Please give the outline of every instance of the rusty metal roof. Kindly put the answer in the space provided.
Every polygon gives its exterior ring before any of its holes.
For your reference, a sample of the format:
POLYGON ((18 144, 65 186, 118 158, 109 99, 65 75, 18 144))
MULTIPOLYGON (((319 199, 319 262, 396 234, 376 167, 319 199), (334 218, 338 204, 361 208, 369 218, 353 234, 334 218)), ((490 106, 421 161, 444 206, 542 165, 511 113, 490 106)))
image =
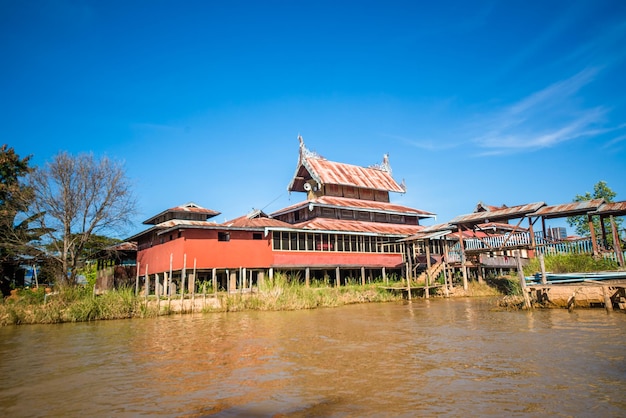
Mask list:
POLYGON ((368 168, 342 163, 334 162, 318 158, 309 158, 303 162, 314 180, 321 184, 334 184, 346 186, 351 186, 369 189, 404 193, 405 191, 392 177, 390 173, 377 168, 368 168))
POLYGON ((105 251, 137 251, 137 243, 135 242, 122 242, 105 248, 105 251))
POLYGON ((610 215, 621 216, 626 215, 626 201, 620 201, 618 202, 611 202, 605 203, 598 208, 593 214, 606 215, 606 216, 610 215))
POLYGON ((154 216, 143 222, 143 224, 155 224, 156 220, 160 217, 170 212, 173 215, 177 213, 192 213, 206 215, 205 220, 218 215, 221 213, 216 211, 209 209, 204 208, 192 202, 186 204, 167 209, 154 216))
POLYGON ((415 241, 435 239, 441 238, 451 233, 451 230, 432 231, 430 232, 423 230, 419 232, 401 240, 399 240, 403 242, 408 241, 415 241))
POLYGON ((594 211, 604 203, 604 199, 595 199, 587 201, 574 202, 563 204, 542 207, 530 216, 543 217, 547 219, 579 215, 594 211))
POLYGON ((329 196, 322 196, 316 199, 303 201, 282 209, 273 213, 272 216, 276 216, 282 214, 302 209, 311 205, 322 207, 331 207, 343 209, 350 209, 360 211, 375 212, 414 216, 421 218, 429 218, 437 216, 433 213, 387 202, 365 200, 339 197, 329 196))
POLYGON ((372 167, 364 167, 330 161, 305 148, 303 140, 300 136, 300 151, 298 165, 294 176, 288 187, 289 191, 305 192, 304 185, 308 180, 313 180, 322 185, 332 184, 384 191, 404 193, 406 189, 397 183, 391 176, 391 170, 387 155, 384 156, 383 163, 372 167))
POLYGON ((406 236, 414 234, 423 229, 423 226, 385 223, 370 222, 350 220, 344 220, 324 218, 317 218, 293 225, 292 228, 310 230, 329 232, 348 232, 370 234, 390 235, 399 236, 406 236))
POLYGON ((451 220, 450 223, 456 225, 462 224, 465 225, 472 225, 484 223, 491 221, 497 221, 521 218, 536 211, 541 207, 545 206, 545 202, 537 202, 528 204, 515 206, 502 209, 474 213, 458 216, 451 220))
POLYGON ((267 227, 291 227, 291 225, 285 222, 271 218, 263 212, 259 210, 256 210, 248 214, 220 224, 220 226, 223 226, 231 228, 257 228, 263 229, 267 227))

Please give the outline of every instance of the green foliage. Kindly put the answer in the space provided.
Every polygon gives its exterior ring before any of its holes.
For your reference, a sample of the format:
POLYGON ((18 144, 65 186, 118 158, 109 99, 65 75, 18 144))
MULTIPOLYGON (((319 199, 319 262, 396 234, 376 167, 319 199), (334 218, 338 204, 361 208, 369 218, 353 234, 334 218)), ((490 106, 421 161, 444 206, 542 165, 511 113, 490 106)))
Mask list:
POLYGON ((488 276, 485 280, 488 285, 496 289, 501 293, 505 295, 522 295, 521 286, 518 277, 510 277, 506 276, 498 277, 488 276))
MULTIPOLYGON (((545 267, 547 272, 558 273, 591 272, 614 270, 618 268, 617 263, 612 260, 600 258, 596 259, 592 256, 588 254, 571 254, 563 254, 547 255, 544 257, 545 267)), ((541 271, 539 260, 535 258, 530 260, 529 264, 524 269, 524 275, 529 276, 541 271)))
POLYGON ((34 290, 28 289, 19 290, 11 297, 0 302, 0 325, 19 324, 74 322, 152 316, 156 315, 156 311, 147 307, 140 298, 135 297, 134 289, 124 288, 109 292, 95 297, 89 288, 85 287, 66 286, 58 289, 54 292, 46 294, 43 288, 34 290))
MULTIPOLYGON (((604 199, 605 202, 613 202, 617 194, 604 181, 600 181, 595 184, 593 193, 587 192, 582 195, 576 195, 573 201, 576 202, 581 202, 596 199, 604 199)), ((590 231, 588 221, 585 215, 567 217, 568 225, 575 228, 576 235, 584 236, 590 236, 590 231)), ((605 229, 607 232, 609 243, 612 243, 612 235, 610 223, 609 219, 605 219, 605 229)), ((597 216, 593 220, 593 227, 597 234, 599 234, 601 230, 600 222, 597 216)), ((615 220, 618 231, 621 228, 622 220, 618 218, 615 220)))

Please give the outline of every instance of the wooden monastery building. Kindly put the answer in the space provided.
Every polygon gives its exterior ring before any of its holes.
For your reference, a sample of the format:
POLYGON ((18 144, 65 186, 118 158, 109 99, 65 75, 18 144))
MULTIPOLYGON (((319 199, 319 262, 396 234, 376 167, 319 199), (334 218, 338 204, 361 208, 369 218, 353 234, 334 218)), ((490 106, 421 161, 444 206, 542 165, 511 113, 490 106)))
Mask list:
POLYGON ((251 288, 278 271, 287 272, 308 284, 311 280, 323 280, 333 285, 341 285, 349 278, 358 282, 377 277, 385 278, 391 274, 401 275, 405 264, 403 253, 404 245, 400 240, 422 231, 421 220, 436 217, 433 213, 392 203, 390 193, 405 193, 405 186, 394 181, 387 155, 379 165, 364 167, 330 161, 308 150, 300 136, 298 165, 288 187, 288 192, 299 192, 307 196, 305 200, 270 214, 255 210, 248 214, 223 223, 212 221, 220 213, 191 203, 166 210, 146 220, 147 229, 128 239, 137 243, 137 273, 155 283, 182 283, 185 278, 198 282, 214 283, 218 290, 233 291, 251 288))

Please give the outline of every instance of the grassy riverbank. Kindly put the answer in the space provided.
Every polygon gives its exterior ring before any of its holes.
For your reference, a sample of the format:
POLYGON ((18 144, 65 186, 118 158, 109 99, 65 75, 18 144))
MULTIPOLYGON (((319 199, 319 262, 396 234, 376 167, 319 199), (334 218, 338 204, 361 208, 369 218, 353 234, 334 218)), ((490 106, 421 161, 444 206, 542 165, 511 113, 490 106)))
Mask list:
MULTIPOLYGON (((157 301, 154 297, 147 299, 143 296, 134 296, 134 289, 120 289, 97 296, 93 295, 90 289, 82 287, 62 288, 48 294, 43 288, 17 290, 9 297, 0 302, 0 326, 22 324, 44 324, 116 319, 153 317, 180 312, 232 312, 250 310, 262 310, 266 311, 311 309, 326 307, 334 307, 358 303, 386 302, 403 300, 402 292, 391 292, 381 287, 379 283, 366 284, 365 286, 354 284, 337 287, 307 287, 299 283, 292 283, 284 275, 275 275, 273 282, 268 281, 255 292, 230 294, 220 293, 216 296, 195 295, 193 299, 188 295, 182 303, 179 296, 168 300, 163 298, 157 301)), ((471 282, 468 291, 458 288, 451 293, 452 297, 493 296, 502 294, 492 285, 471 282)))

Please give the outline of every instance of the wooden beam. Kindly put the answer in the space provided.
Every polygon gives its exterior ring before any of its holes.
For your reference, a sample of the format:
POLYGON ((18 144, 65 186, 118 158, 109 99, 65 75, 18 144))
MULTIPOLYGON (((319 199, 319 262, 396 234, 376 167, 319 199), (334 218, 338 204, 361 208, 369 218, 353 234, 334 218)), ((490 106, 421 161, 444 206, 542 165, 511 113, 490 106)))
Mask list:
POLYGON ((592 242, 593 253, 594 257, 598 255, 598 248, 595 229, 593 225, 592 215, 588 214, 587 215, 588 224, 589 228, 592 242))

